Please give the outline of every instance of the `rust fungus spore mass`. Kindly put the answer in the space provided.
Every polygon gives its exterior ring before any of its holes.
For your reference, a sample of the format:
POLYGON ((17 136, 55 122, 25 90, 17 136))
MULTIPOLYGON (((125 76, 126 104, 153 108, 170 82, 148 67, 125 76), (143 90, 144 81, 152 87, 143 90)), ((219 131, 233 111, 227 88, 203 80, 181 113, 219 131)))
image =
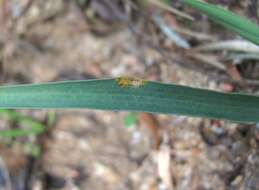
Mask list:
POLYGON ((123 88, 133 87, 137 88, 141 87, 145 85, 146 81, 141 79, 130 77, 120 77, 116 79, 117 85, 118 85, 123 88))

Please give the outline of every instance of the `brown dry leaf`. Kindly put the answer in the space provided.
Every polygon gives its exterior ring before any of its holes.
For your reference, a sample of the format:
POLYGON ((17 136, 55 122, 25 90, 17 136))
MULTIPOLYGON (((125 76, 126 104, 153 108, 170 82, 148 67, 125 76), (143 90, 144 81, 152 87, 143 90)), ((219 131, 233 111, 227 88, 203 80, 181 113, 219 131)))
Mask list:
POLYGON ((161 141, 161 135, 160 131, 161 127, 159 124, 158 120, 152 114, 148 113, 140 113, 138 116, 138 120, 140 124, 149 129, 154 140, 155 148, 158 149, 161 141))

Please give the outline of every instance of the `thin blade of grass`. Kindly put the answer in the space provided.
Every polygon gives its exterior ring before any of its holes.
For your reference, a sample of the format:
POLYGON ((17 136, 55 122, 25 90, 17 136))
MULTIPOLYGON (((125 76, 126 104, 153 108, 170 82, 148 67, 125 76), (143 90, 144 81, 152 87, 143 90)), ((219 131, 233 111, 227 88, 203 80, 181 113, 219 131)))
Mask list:
POLYGON ((80 81, 75 81, 51 83, 32 85, 23 85, 0 87, 0 107, 5 108, 87 108, 107 110, 118 110, 172 114, 194 116, 229 120, 237 122, 259 122, 259 97, 250 95, 224 93, 169 84, 165 84, 156 82, 144 82, 136 79, 121 78, 117 79, 94 80, 80 81))
POLYGON ((255 24, 248 20, 230 11, 224 10, 224 9, 214 5, 197 0, 183 0, 184 3, 200 11, 208 16, 208 17, 222 25, 232 31, 237 33, 244 38, 258 45, 259 45, 259 27, 255 24))

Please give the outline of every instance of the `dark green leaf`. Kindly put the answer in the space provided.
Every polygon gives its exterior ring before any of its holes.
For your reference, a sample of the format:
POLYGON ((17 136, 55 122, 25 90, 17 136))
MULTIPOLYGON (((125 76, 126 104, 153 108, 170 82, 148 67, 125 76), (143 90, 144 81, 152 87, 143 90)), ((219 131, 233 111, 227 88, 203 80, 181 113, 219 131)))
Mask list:
POLYGON ((218 6, 213 5, 197 0, 183 0, 184 3, 200 11, 205 14, 210 18, 227 28, 238 34, 244 38, 258 45, 259 45, 259 27, 255 24, 248 20, 230 11, 228 11, 218 6))
POLYGON ((171 114, 195 116, 222 119, 240 122, 259 122, 259 97, 250 95, 218 92, 175 85, 155 82, 142 82, 135 79, 124 79, 120 81, 112 79, 100 80, 77 81, 63 82, 34 85, 24 85, 0 87, 0 107, 5 108, 89 108, 107 110, 122 110, 144 112, 149 112, 171 114))

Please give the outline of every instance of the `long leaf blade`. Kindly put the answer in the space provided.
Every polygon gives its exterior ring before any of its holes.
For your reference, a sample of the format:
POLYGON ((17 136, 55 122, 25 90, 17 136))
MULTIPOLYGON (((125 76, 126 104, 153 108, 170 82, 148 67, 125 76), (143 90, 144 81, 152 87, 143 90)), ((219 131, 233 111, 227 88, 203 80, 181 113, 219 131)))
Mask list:
POLYGON ((166 84, 155 82, 146 82, 141 85, 139 85, 137 80, 132 80, 132 84, 127 82, 126 85, 122 85, 115 79, 106 79, 104 80, 98 80, 76 81, 52 83, 32 85, 28 85, 8 86, 0 88, 0 107, 5 108, 89 108, 107 110, 122 110, 161 113, 183 115, 223 119, 238 122, 259 122, 259 97, 255 96, 240 94, 222 93, 208 90, 198 89, 170 84, 166 84))
POLYGON ((214 5, 197 0, 183 0, 184 3, 200 11, 208 16, 208 17, 222 25, 232 31, 238 34, 244 38, 258 45, 259 45, 259 27, 255 24, 248 20, 230 11, 224 10, 224 9, 214 5))

